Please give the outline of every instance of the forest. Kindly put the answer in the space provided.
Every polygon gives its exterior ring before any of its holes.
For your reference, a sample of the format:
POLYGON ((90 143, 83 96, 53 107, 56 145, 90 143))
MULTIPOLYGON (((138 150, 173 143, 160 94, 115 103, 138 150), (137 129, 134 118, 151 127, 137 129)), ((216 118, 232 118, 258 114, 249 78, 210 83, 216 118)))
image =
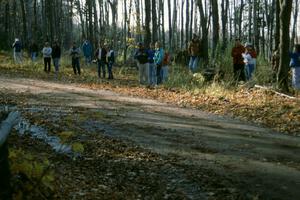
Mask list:
POLYGON ((135 200, 139 199, 252 200, 279 199, 298 200, 300 195, 300 35, 299 0, 0 0, 0 200, 71 199, 118 199, 135 200))

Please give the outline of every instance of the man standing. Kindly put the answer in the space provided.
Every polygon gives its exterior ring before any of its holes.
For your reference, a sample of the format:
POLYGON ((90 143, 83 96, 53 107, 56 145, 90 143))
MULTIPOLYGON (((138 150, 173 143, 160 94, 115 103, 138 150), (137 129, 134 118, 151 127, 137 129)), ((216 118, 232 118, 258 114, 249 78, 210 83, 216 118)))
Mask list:
POLYGON ((51 63, 52 49, 49 44, 49 42, 46 42, 42 51, 43 56, 44 60, 44 71, 47 73, 49 73, 51 69, 51 63))
POLYGON ((193 34, 193 37, 191 41, 188 46, 188 52, 190 56, 189 67, 190 71, 193 73, 195 73, 199 67, 200 61, 201 42, 199 38, 196 34, 193 34))
POLYGON ((88 40, 85 40, 85 41, 82 46, 82 50, 85 58, 85 64, 88 65, 91 63, 92 55, 92 46, 88 40))
POLYGON ((149 84, 149 70, 148 51, 147 51, 142 43, 138 43, 138 48, 136 52, 134 57, 138 62, 139 74, 139 78, 140 84, 145 85, 149 84))
POLYGON ((57 79, 58 76, 59 68, 60 64, 61 52, 61 48, 59 44, 58 40, 55 40, 52 50, 52 56, 53 62, 55 69, 55 73, 57 79))
POLYGON ((15 41, 12 46, 14 50, 14 59, 15 63, 20 64, 22 63, 22 45, 19 39, 17 38, 16 37, 15 41))
POLYGON ((96 52, 95 55, 96 59, 97 57, 98 69, 98 77, 101 78, 101 70, 102 72, 102 76, 104 79, 106 75, 106 71, 105 69, 107 62, 106 58, 107 54, 107 50, 106 49, 104 44, 103 46, 100 42, 99 44, 99 47, 96 52))
POLYGON ((245 51, 245 47, 241 44, 240 39, 236 39, 235 41, 235 45, 232 49, 231 55, 233 59, 233 63, 234 79, 237 81, 245 81, 245 77, 244 66, 245 68, 244 60, 242 55, 245 51))
POLYGON ((31 59, 34 63, 35 62, 37 57, 38 51, 38 46, 34 40, 32 40, 32 42, 29 48, 31 59))

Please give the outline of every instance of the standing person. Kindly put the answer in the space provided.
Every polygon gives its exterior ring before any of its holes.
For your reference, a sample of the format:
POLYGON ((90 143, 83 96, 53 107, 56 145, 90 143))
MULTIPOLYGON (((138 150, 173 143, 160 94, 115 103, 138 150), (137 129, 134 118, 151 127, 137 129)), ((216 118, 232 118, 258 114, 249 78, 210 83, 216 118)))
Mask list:
POLYGON ((190 56, 189 66, 189 70, 193 73, 195 73, 197 71, 201 61, 200 59, 201 47, 201 42, 199 38, 196 34, 193 34, 193 37, 188 46, 188 53, 190 56))
POLYGON ((85 40, 82 46, 83 53, 85 58, 85 63, 86 65, 90 65, 92 57, 92 47, 91 43, 87 40, 85 40))
POLYGON ((295 51, 289 54, 291 59, 290 64, 292 71, 292 85, 295 90, 297 90, 297 92, 300 92, 300 44, 296 44, 298 45, 295 45, 295 51))
POLYGON ((60 64, 61 52, 61 48, 59 44, 58 40, 55 40, 52 50, 53 50, 52 54, 53 64, 55 68, 55 73, 57 79, 58 76, 59 68, 60 64))
POLYGON ((257 53, 253 45, 250 45, 249 48, 249 52, 253 60, 254 66, 254 71, 256 69, 257 61, 257 53))
POLYGON ((253 58, 251 54, 251 45, 247 44, 246 46, 245 53, 242 54, 243 58, 244 58, 245 68, 246 80, 249 81, 252 77, 252 75, 254 71, 254 62, 253 58))
POLYGON ((22 63, 22 45, 19 39, 17 38, 16 37, 15 41, 12 46, 14 50, 14 59, 15 63, 20 64, 22 63))
POLYGON ((160 75, 162 79, 162 83, 166 82, 168 78, 169 73, 168 70, 170 63, 170 59, 171 61, 170 55, 169 53, 165 51, 162 63, 162 67, 160 73, 162 75, 160 75))
POLYGON ((50 72, 51 68, 51 61, 52 49, 49 44, 49 42, 46 42, 43 49, 42 48, 42 52, 44 60, 44 71, 48 73, 50 72))
POLYGON ((70 55, 72 59, 72 65, 74 74, 77 75, 77 74, 79 75, 81 74, 80 63, 80 48, 78 47, 77 46, 75 42, 74 41, 72 48, 70 50, 70 55))
POLYGON ((107 51, 104 44, 103 46, 102 43, 99 43, 99 47, 96 52, 95 55, 96 59, 97 57, 98 71, 98 77, 101 78, 101 73, 102 71, 102 76, 104 79, 106 75, 106 71, 105 68, 107 63, 106 59, 107 53, 107 51))
POLYGON ((113 79, 113 73, 112 71, 113 65, 115 61, 115 55, 114 50, 110 47, 108 47, 107 60, 108 73, 109 75, 108 74, 108 79, 113 79))
POLYGON ((231 55, 233 59, 233 63, 234 79, 237 81, 245 81, 244 62, 242 55, 245 51, 245 48, 241 43, 239 39, 236 39, 235 41, 235 45, 232 49, 231 55))
POLYGON ((138 43, 138 48, 135 54, 134 58, 138 61, 139 75, 139 80, 140 84, 145 85, 149 83, 149 79, 148 81, 149 76, 148 74, 149 72, 148 51, 147 51, 142 43, 138 43))
POLYGON ((164 57, 164 51, 159 42, 156 42, 155 45, 156 50, 155 53, 154 58, 154 62, 156 66, 157 72, 156 70, 157 74, 156 72, 157 79, 157 83, 155 84, 160 84, 162 81, 161 72, 163 59, 164 57))
POLYGON ((35 62, 37 58, 38 50, 38 46, 34 40, 32 40, 30 47, 29 45, 30 56, 32 61, 35 62))
POLYGON ((153 86, 157 83, 156 76, 156 66, 154 62, 155 48, 155 43, 150 43, 150 47, 148 51, 148 55, 149 67, 149 84, 153 86))

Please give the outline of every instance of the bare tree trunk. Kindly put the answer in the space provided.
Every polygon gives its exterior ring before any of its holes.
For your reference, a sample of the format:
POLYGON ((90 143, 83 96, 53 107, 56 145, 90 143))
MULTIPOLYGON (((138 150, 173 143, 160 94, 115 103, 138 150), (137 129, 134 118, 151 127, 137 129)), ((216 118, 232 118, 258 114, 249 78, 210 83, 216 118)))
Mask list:
POLYGON ((169 33, 169 39, 168 44, 169 42, 169 47, 171 50, 172 46, 172 38, 173 34, 172 25, 172 17, 171 13, 172 15, 171 4, 171 0, 167 0, 168 6, 168 17, 169 33))
POLYGON ((292 1, 288 0, 280 0, 280 41, 279 48, 280 56, 279 69, 277 79, 277 85, 279 89, 285 92, 288 92, 288 82, 289 62, 289 47, 290 39, 289 34, 290 22, 292 6, 292 1))
POLYGON ((148 48, 151 41, 151 33, 150 29, 151 17, 151 2, 149 0, 145 0, 145 47, 148 48))
POLYGON ((296 32, 298 19, 297 20, 298 16, 298 2, 300 1, 296 0, 295 1, 295 5, 293 13, 294 12, 293 20, 292 33, 290 45, 291 50, 294 47, 295 43, 296 32))
POLYGON ((156 5, 156 0, 152 0, 152 34, 153 32, 152 37, 152 42, 153 42, 157 41, 158 37, 157 26, 157 17, 156 8, 157 10, 156 5))
POLYGON ((213 27, 213 40, 212 53, 212 57, 215 58, 216 49, 219 41, 219 19, 218 4, 217 0, 211 0, 212 10, 213 27))

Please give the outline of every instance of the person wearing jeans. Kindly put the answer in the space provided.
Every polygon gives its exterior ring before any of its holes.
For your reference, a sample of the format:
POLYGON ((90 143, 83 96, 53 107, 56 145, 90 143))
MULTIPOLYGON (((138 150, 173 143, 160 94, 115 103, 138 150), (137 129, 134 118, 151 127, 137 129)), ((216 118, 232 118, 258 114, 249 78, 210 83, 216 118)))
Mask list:
POLYGON ((22 58, 22 45, 19 39, 17 38, 16 37, 15 41, 12 46, 14 50, 14 59, 15 63, 20 64, 21 64, 23 59, 22 58))
POLYGON ((139 80, 140 84, 144 85, 148 85, 149 83, 149 70, 148 51, 146 51, 143 44, 141 43, 139 43, 138 46, 138 48, 135 54, 134 58, 138 61, 139 75, 139 80))
POLYGON ((86 39, 82 46, 82 50, 85 58, 85 64, 88 65, 91 63, 92 55, 92 47, 91 43, 87 40, 86 39))
POLYGON ((161 73, 162 68, 162 64, 164 56, 164 50, 162 48, 160 43, 156 41, 155 46, 156 49, 154 57, 154 62, 157 68, 157 83, 155 84, 160 84, 162 81, 162 71, 161 73))
POLYGON ((57 40, 56 40, 52 49, 53 50, 52 55, 53 63, 55 68, 55 72, 56 78, 57 78, 59 70, 60 61, 61 53, 61 49, 59 44, 57 40))
POLYGON ((106 70, 105 70, 107 62, 106 58, 107 56, 107 51, 105 47, 105 46, 100 43, 99 42, 99 47, 96 52, 95 55, 96 59, 97 57, 98 71, 98 77, 101 78, 101 71, 102 73, 102 77, 105 78, 106 74, 106 70))
POLYGON ((80 48, 77 47, 75 42, 74 44, 73 42, 73 45, 70 51, 70 54, 72 58, 72 65, 75 76, 76 75, 78 74, 79 75, 81 74, 80 63, 80 48))
POLYGON ((157 83, 156 72, 156 66, 154 62, 155 48, 155 44, 153 43, 150 44, 150 49, 148 50, 148 54, 149 58, 148 56, 149 66, 149 84, 153 86, 157 83))
POLYGON ((29 48, 31 59, 34 63, 35 62, 37 57, 38 47, 36 43, 34 42, 36 41, 32 41, 32 42, 29 48))
POLYGON ((107 59, 108 75, 109 73, 108 78, 109 79, 113 79, 113 75, 112 68, 115 61, 115 57, 113 49, 110 47, 108 48, 107 59))
POLYGON ((188 52, 190 56, 189 66, 189 70, 193 73, 197 72, 200 62, 201 41, 200 41, 199 37, 195 34, 193 34, 193 37, 190 43, 189 44, 188 48, 188 52))
POLYGON ((51 69, 51 61, 52 49, 49 44, 50 43, 46 42, 44 47, 42 51, 43 56, 44 60, 44 71, 47 73, 49 73, 51 69))

